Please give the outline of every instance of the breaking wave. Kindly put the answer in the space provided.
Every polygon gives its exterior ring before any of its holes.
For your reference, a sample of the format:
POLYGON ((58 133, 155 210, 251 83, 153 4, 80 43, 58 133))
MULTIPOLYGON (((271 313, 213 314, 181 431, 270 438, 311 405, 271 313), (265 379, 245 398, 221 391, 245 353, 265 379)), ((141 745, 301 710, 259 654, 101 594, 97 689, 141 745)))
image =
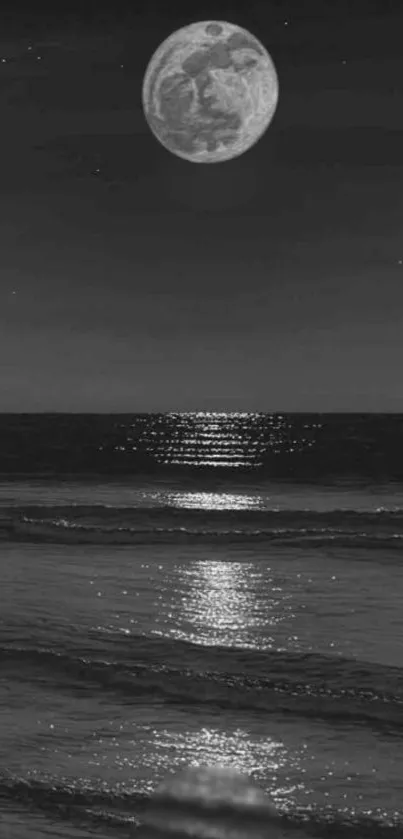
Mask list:
POLYGON ((401 549, 403 542, 403 510, 399 508, 389 509, 381 508, 372 512, 339 509, 323 512, 308 510, 187 510, 170 507, 114 507, 99 505, 72 505, 46 506, 2 507, 0 522, 0 538, 9 541, 50 542, 65 544, 141 544, 195 542, 272 542, 279 544, 302 546, 329 546, 401 549))

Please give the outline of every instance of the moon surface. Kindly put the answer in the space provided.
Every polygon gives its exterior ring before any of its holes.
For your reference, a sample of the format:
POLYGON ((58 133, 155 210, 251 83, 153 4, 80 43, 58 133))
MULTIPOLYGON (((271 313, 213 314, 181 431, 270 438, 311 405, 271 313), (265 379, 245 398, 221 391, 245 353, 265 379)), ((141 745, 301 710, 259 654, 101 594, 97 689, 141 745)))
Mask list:
POLYGON ((272 121, 279 99, 279 86, 277 73, 272 58, 258 39, 246 30, 234 24, 220 21, 204 21, 191 24, 174 32, 160 45, 150 59, 143 79, 142 100, 144 116, 153 135, 167 150, 181 158, 196 163, 210 163, 226 161, 239 156, 252 147, 264 134, 272 121))

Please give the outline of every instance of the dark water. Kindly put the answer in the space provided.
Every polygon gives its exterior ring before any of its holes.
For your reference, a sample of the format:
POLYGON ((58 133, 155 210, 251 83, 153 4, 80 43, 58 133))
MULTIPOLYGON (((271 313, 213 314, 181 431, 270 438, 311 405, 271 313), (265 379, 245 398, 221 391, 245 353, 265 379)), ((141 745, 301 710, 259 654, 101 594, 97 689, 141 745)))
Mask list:
POLYGON ((117 475, 150 474, 179 475, 190 480, 202 473, 225 478, 235 469, 234 477, 255 480, 256 475, 314 482, 345 476, 380 480, 395 479, 403 480, 403 415, 379 415, 223 414, 201 413, 190 414, 120 415, 66 415, 60 414, 24 415, 0 414, 0 473, 91 474, 117 475))
POLYGON ((0 443, 0 814, 2 834, 13 839, 134 835, 151 791, 171 771, 187 765, 218 763, 242 770, 267 791, 284 820, 283 831, 268 825, 267 836, 287 836, 303 825, 310 836, 403 837, 401 790, 403 771, 403 503, 401 417, 216 415, 162 416, 0 416, 0 443))

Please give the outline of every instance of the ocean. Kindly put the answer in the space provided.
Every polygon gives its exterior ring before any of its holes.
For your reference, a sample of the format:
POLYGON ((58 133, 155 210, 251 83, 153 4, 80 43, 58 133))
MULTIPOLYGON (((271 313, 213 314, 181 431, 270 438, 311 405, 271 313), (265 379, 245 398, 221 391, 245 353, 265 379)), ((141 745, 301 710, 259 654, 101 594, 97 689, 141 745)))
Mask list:
POLYGON ((241 770, 267 792, 281 817, 285 835, 403 838, 403 416, 394 415, 199 414, 126 415, 2 414, 0 421, 0 836, 9 839, 78 839, 141 835, 143 810, 159 782, 182 767, 216 764, 241 770))

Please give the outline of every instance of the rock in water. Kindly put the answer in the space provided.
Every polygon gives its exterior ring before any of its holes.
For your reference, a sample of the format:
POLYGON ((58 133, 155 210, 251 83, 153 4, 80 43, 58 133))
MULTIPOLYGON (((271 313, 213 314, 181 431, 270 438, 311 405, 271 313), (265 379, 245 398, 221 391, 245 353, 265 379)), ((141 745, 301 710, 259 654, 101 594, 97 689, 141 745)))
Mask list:
POLYGON ((145 824, 140 835, 146 839, 219 839, 267 839, 286 835, 281 822, 281 818, 266 794, 246 777, 233 770, 217 767, 193 767, 170 776, 161 784, 152 797, 143 818, 145 824))

